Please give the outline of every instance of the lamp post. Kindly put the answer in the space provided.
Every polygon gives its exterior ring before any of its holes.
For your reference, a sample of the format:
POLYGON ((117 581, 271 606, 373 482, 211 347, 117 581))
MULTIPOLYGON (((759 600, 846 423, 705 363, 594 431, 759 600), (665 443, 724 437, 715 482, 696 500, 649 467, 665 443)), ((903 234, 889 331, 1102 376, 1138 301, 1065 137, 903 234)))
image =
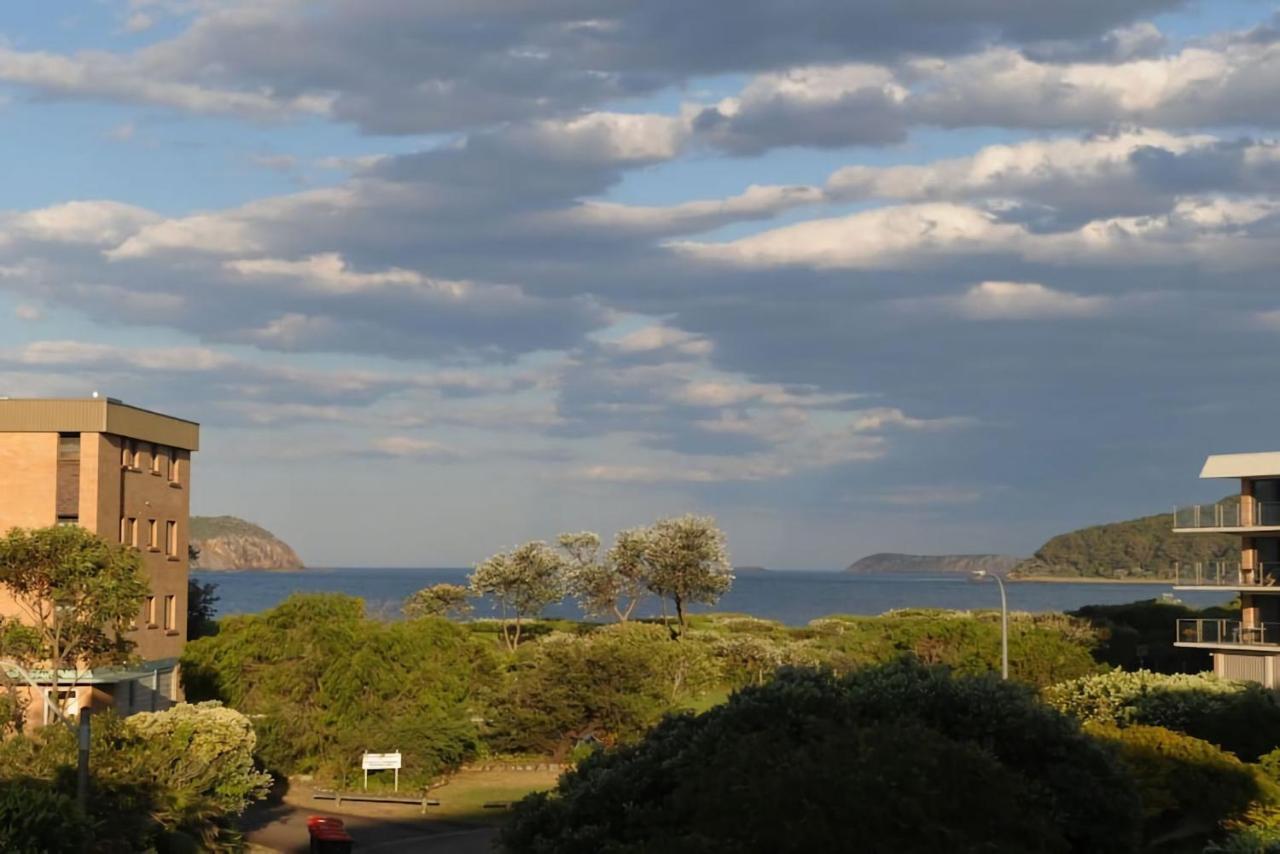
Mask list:
POLYGON ((1001 601, 1001 667, 1002 679, 1007 681, 1009 677, 1008 630, 1008 614, 1006 590, 1003 581, 999 575, 982 570, 974 570, 971 574, 972 579, 979 582, 990 578, 998 584, 1001 601))

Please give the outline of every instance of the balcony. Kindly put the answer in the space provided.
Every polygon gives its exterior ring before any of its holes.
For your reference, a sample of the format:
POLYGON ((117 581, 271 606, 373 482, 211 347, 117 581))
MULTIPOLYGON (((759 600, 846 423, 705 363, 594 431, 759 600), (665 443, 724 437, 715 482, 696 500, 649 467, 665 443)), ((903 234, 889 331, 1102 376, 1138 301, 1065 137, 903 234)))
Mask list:
POLYGON ((1236 589, 1280 594, 1280 562, 1264 562, 1255 568, 1242 567, 1239 562, 1214 561, 1201 563, 1175 564, 1175 587, 1180 588, 1236 589))
POLYGON ((1186 647, 1231 648, 1275 648, 1280 651, 1280 623, 1262 623, 1247 625, 1238 620, 1216 619, 1178 619, 1174 645, 1186 647))
POLYGON ((1246 532, 1260 530, 1271 530, 1280 531, 1280 502, 1241 501, 1203 504, 1175 507, 1173 525, 1175 531, 1246 532))

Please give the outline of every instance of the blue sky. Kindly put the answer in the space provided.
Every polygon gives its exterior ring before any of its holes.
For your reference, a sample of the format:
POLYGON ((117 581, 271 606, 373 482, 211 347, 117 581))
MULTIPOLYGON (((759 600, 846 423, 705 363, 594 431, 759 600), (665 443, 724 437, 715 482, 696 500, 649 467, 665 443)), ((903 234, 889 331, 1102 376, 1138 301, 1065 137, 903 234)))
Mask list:
POLYGON ((604 533, 688 510, 717 516, 737 562, 789 568, 841 566, 871 551, 1028 553, 1053 533, 1213 497, 1228 487, 1194 480, 1205 453, 1271 449, 1278 406, 1259 392, 1280 340, 1280 296, 1272 272, 1280 221, 1280 32, 1274 3, 1090 0, 1071 5, 922 0, 893 4, 807 0, 803 13, 779 3, 573 2, 523 9, 441 0, 99 0, 0 8, 0 156, 9 165, 0 202, 0 395, 79 395, 95 390, 203 422, 195 510, 243 515, 278 531, 314 565, 452 565, 472 563, 509 544, 584 528, 604 533))

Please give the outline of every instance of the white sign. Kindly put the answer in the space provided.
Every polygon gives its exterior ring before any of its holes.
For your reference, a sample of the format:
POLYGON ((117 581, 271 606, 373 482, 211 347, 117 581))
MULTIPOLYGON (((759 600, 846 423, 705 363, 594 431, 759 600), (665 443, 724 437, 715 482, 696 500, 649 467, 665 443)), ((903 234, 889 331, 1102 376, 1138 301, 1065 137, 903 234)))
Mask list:
POLYGON ((363 754, 362 764, 363 770, 380 770, 399 769, 402 767, 401 760, 401 755, 399 752, 382 754, 368 753, 363 754))

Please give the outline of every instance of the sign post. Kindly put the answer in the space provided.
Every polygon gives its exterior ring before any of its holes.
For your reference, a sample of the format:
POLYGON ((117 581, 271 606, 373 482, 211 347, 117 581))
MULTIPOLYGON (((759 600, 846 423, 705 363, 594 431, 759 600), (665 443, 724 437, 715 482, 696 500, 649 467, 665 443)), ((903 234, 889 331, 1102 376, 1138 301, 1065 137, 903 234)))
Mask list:
POLYGON ((364 774, 364 790, 367 791, 368 775, 369 770, 394 770, 395 778, 394 783, 395 791, 398 792, 398 773, 401 766, 401 755, 399 751, 392 753, 364 753, 362 757, 362 767, 364 774))

